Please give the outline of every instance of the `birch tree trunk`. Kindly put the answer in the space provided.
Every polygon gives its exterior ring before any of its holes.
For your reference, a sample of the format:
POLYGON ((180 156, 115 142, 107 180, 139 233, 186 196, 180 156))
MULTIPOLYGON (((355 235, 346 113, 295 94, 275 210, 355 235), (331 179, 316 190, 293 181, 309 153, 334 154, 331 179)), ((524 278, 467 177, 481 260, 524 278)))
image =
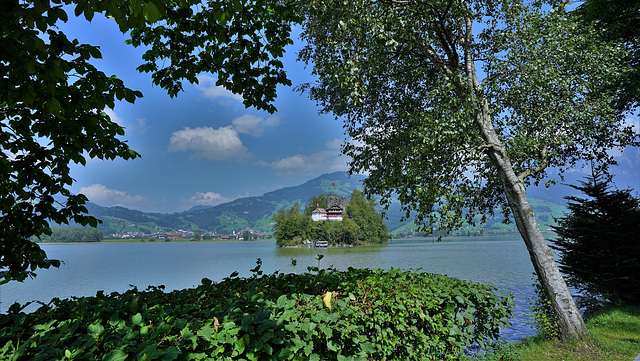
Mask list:
POLYGON ((506 197, 515 220, 518 229, 525 243, 537 275, 548 298, 551 302, 558 319, 559 335, 561 339, 578 338, 589 333, 578 309, 558 268, 551 250, 543 236, 527 197, 524 183, 513 170, 511 163, 502 144, 497 136, 488 113, 488 107, 485 100, 477 121, 483 137, 489 146, 487 153, 497 170, 503 185, 506 197))
POLYGON ((511 210, 517 227, 525 243, 535 270, 547 297, 551 301, 553 309, 557 316, 559 331, 559 337, 563 340, 581 337, 588 334, 588 330, 563 277, 558 268, 551 250, 543 236, 527 197, 525 184, 513 169, 509 156, 495 130, 489 110, 489 103, 483 92, 477 77, 474 61, 470 51, 472 42, 472 21, 468 17, 465 21, 465 42, 464 63, 469 83, 465 85, 475 96, 477 101, 476 106, 478 110, 475 120, 486 147, 486 152, 495 167, 503 185, 504 192, 511 210))

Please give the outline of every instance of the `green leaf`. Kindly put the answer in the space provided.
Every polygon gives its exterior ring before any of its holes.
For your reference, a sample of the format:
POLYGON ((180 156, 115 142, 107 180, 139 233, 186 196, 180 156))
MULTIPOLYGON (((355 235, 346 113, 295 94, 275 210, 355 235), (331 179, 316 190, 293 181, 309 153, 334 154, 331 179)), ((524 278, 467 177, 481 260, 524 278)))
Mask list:
POLYGON ((180 356, 181 352, 175 347, 170 347, 166 349, 165 348, 164 353, 160 359, 162 361, 172 361, 176 359, 180 356))
POLYGON ((102 360, 105 361, 124 361, 127 357, 128 355, 124 351, 115 349, 109 352, 104 356, 102 360))
POLYGON ((361 347, 362 351, 368 354, 374 353, 375 352, 375 348, 373 344, 369 342, 365 342, 361 344, 361 347))
POLYGON ((131 320, 134 325, 140 325, 142 321, 142 315, 139 313, 134 314, 136 315, 131 316, 131 320))
POLYGON ((214 330, 208 326, 205 326, 198 330, 197 335, 204 338, 205 340, 210 341, 212 337, 214 330))
POLYGON ((95 337, 98 337, 104 331, 104 327, 100 323, 96 323, 94 324, 90 324, 88 327, 89 334, 90 334, 95 337))
POLYGON ((242 354, 244 352, 246 345, 246 341, 245 336, 248 338, 248 335, 246 335, 237 339, 236 338, 235 345, 235 352, 236 350, 238 354, 242 354))

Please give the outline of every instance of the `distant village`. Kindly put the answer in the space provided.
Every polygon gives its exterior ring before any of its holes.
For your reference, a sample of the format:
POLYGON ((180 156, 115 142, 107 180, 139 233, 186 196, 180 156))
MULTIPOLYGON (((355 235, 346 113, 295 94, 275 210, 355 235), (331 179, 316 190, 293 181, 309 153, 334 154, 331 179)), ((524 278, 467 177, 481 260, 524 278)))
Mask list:
POLYGON ((214 232, 201 231, 185 230, 181 229, 162 232, 146 233, 133 231, 129 232, 121 232, 105 235, 106 238, 125 239, 139 239, 152 241, 155 240, 197 240, 216 239, 223 240, 256 239, 260 239, 271 238, 273 234, 248 228, 238 231, 234 231, 229 234, 222 234, 214 232))

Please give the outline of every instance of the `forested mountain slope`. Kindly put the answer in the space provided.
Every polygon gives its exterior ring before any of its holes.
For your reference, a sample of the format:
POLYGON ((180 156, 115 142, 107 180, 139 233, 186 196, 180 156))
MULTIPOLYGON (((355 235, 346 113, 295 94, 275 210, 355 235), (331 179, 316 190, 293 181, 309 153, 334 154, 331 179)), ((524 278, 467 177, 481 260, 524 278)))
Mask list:
MULTIPOLYGON (((140 232, 151 233, 178 229, 191 230, 200 229, 221 234, 227 234, 249 228, 265 232, 272 232, 271 217, 277 210, 290 207, 297 201, 303 206, 312 196, 324 193, 334 193, 338 195, 349 195, 355 189, 361 189, 361 181, 365 176, 348 177, 343 171, 322 175, 298 186, 288 187, 266 193, 262 196, 241 198, 213 207, 195 207, 188 211, 170 214, 146 213, 121 207, 103 207, 93 204, 88 204, 89 213, 104 221, 98 228, 106 235, 121 232, 140 232)), ((532 199, 531 202, 543 229, 554 223, 554 217, 560 217, 565 210, 563 197, 554 196, 532 199)), ((411 222, 401 221, 403 214, 398 203, 394 203, 386 213, 386 223, 390 233, 409 232, 417 227, 411 222)), ((490 220, 487 224, 463 229, 460 234, 465 235, 515 231, 515 226, 501 224, 501 218, 497 217, 490 220)))

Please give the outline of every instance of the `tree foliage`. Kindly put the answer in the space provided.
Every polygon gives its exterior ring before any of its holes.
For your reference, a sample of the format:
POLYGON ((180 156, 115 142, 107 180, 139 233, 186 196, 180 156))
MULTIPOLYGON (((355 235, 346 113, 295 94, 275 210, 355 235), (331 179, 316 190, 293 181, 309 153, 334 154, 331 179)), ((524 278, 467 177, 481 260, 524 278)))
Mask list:
MULTIPOLYGON (((354 233, 359 235, 360 239, 364 242, 373 243, 386 243, 389 238, 389 232, 382 216, 376 211, 373 199, 366 199, 364 195, 361 191, 356 189, 351 194, 348 207, 346 211, 349 220, 353 220, 354 225, 350 228, 359 229, 361 233, 354 233)), ((347 223, 345 227, 349 226, 347 223)))
POLYGON ((56 23, 68 21, 69 11, 90 21, 99 13, 115 21, 123 33, 131 30, 132 45, 148 45, 149 49, 143 57, 146 62, 138 70, 152 73, 153 81, 174 96, 182 89, 181 80, 197 82, 196 75, 202 72, 217 72, 219 85, 243 96, 245 104, 272 112, 276 86, 289 83, 279 59, 290 42, 290 24, 297 19, 295 10, 285 2, 208 1, 203 3, 193 0, 128 0, 124 1, 106 0, 5 0, 0 5, 0 140, 1 147, 0 160, 0 283, 34 277, 36 269, 59 265, 58 261, 48 259, 40 247, 31 241, 31 237, 50 234, 48 223, 66 224, 70 222, 96 227, 98 220, 87 215, 86 196, 71 194, 69 189, 73 182, 68 170, 72 163, 85 164, 88 158, 109 159, 132 159, 140 156, 123 141, 124 129, 110 119, 104 110, 114 107, 117 101, 133 102, 143 94, 126 87, 116 76, 108 76, 94 67, 92 61, 101 57, 98 46, 80 43, 57 29, 56 23))
POLYGON ((54 227, 52 231, 51 235, 41 237, 39 241, 46 243, 86 243, 99 242, 104 238, 101 232, 94 228, 68 228, 54 227))
POLYGON ((288 209, 284 208, 278 210, 272 218, 272 222, 274 222, 274 230, 273 234, 277 244, 280 245, 288 245, 292 242, 296 243, 300 242, 306 219, 300 212, 300 206, 297 202, 288 209))
MULTIPOLYGON (((48 260, 44 252, 29 239, 33 236, 52 233, 47 222, 67 223, 71 220, 82 225, 97 226, 97 220, 86 215, 85 195, 72 195, 68 187, 74 182, 69 173, 72 163, 86 164, 86 158, 113 159, 117 157, 131 159, 139 156, 120 138, 125 130, 102 111, 114 107, 116 101, 133 102, 143 94, 125 87, 121 80, 108 76, 91 65, 91 60, 101 57, 99 48, 69 38, 55 28, 56 22, 68 20, 61 1, 4 1, 0 17, 0 26, 3 34, 0 38, 0 142, 2 150, 0 157, 1 196, 0 203, 0 282, 23 279, 34 274, 35 269, 60 265, 57 261, 48 260)), ((114 13, 118 10, 116 2, 88 2, 76 6, 76 14, 83 14, 89 19, 104 6, 113 6, 109 13, 114 13)), ((122 19, 123 24, 135 21, 131 13, 131 18, 122 19)))
POLYGON ((605 40, 617 42, 627 50, 627 54, 623 59, 625 65, 623 69, 624 73, 610 90, 617 96, 616 106, 622 109, 632 109, 640 105, 640 0, 587 0, 582 3, 575 12, 579 20, 588 24, 592 24, 599 32, 599 36, 605 40))
POLYGON ((482 222, 499 206, 506 217, 511 212, 530 254, 534 267, 559 318, 561 338, 576 337, 587 331, 541 232, 526 196, 526 186, 546 179, 548 166, 562 172, 584 160, 594 160, 605 166, 614 160, 607 150, 638 143, 638 138, 615 105, 616 97, 608 91, 623 73, 625 50, 619 44, 601 41, 594 26, 581 24, 564 10, 564 2, 480 1, 411 1, 330 0, 308 4, 303 36, 308 43, 299 57, 312 65, 317 81, 301 87, 328 112, 343 120, 349 140, 343 151, 352 158, 350 172, 370 174, 364 182, 367 193, 382 195, 382 204, 387 205, 396 194, 407 215, 413 210, 418 211, 417 220, 428 229, 436 222, 442 230, 455 229, 479 216, 482 222))
POLYGON ((307 202, 304 211, 304 215, 307 217, 311 217, 313 211, 317 208, 321 208, 326 209, 328 206, 328 196, 333 193, 327 193, 329 194, 322 193, 322 194, 311 196, 307 202))
POLYGON ((244 106, 257 108, 273 113, 276 109, 274 103, 277 85, 291 85, 281 61, 286 46, 292 44, 291 31, 292 24, 302 20, 295 1, 285 0, 272 1, 268 0, 242 1, 211 0, 198 7, 185 7, 178 3, 168 10, 162 22, 138 27, 131 32, 131 43, 135 46, 146 45, 150 47, 143 56, 145 63, 137 68, 142 72, 151 72, 155 84, 167 90, 170 96, 176 96, 182 89, 182 80, 197 84, 199 73, 211 73, 217 76, 216 84, 243 96, 244 106))
POLYGON ((611 184, 602 173, 596 173, 585 182, 571 186, 583 193, 584 197, 567 197, 569 213, 558 221, 558 226, 553 228, 559 237, 552 240, 553 248, 560 251, 560 268, 566 275, 569 284, 579 290, 584 304, 598 305, 601 301, 636 305, 640 303, 640 231, 640 200, 630 194, 630 190, 611 190, 611 184))
POLYGON ((485 104, 517 176, 527 182, 544 180, 547 167, 571 167, 582 159, 612 160, 605 149, 630 143, 633 138, 631 127, 625 127, 618 112, 609 105, 612 99, 600 96, 599 91, 621 74, 616 60, 622 51, 611 44, 592 41, 595 30, 571 20, 561 8, 551 12, 526 7, 517 1, 501 2, 484 1, 474 2, 371 2, 363 0, 343 4, 337 1, 317 3, 308 10, 311 14, 303 36, 310 44, 301 53, 301 59, 315 65, 313 71, 319 81, 301 87, 327 111, 344 120, 347 134, 351 139, 344 152, 353 158, 351 172, 371 172, 365 183, 369 193, 384 195, 383 204, 396 193, 407 211, 417 209, 420 220, 456 227, 478 215, 491 215, 495 205, 501 205, 506 214, 508 204, 502 183, 486 150, 491 146, 476 121, 485 104), (471 78, 476 76, 475 62, 484 66, 485 77, 475 89, 471 78), (473 21, 486 25, 476 37, 469 33, 473 21))

